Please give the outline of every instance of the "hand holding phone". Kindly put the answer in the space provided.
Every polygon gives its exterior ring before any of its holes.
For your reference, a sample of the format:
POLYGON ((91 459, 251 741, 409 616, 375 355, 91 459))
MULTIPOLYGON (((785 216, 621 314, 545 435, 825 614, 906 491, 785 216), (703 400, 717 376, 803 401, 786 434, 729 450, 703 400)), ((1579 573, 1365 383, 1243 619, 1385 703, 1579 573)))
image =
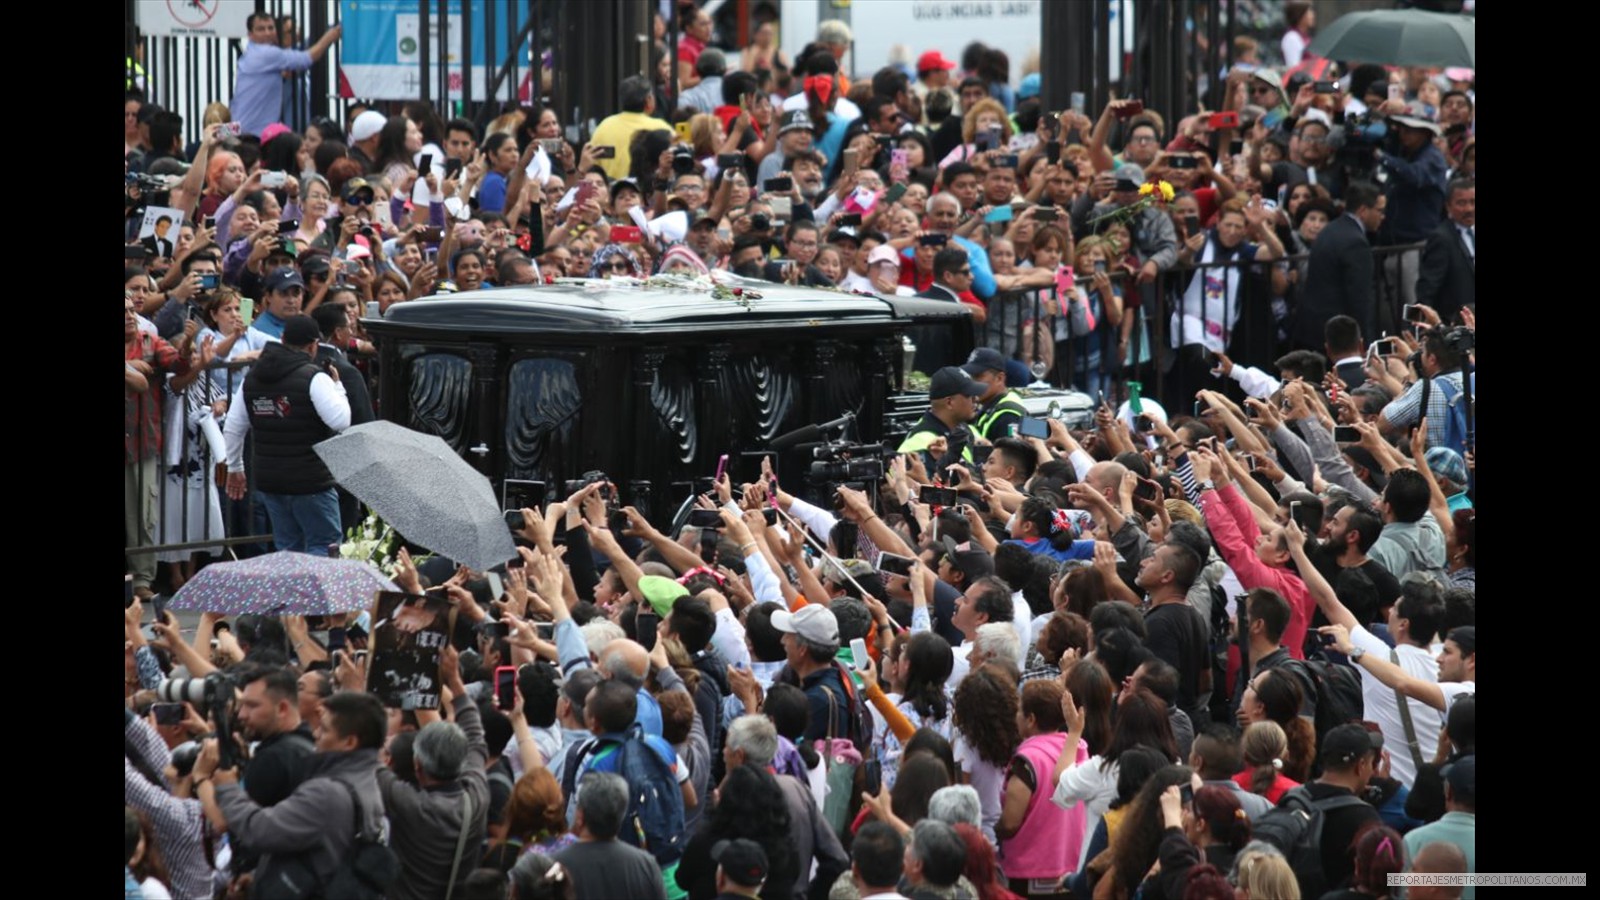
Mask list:
POLYGON ((515 666, 500 666, 495 669, 495 694, 497 708, 503 711, 510 711, 516 706, 517 670, 515 666))
POLYGON ((877 566, 879 571, 887 574, 908 577, 916 561, 910 557, 887 553, 880 553, 877 566))

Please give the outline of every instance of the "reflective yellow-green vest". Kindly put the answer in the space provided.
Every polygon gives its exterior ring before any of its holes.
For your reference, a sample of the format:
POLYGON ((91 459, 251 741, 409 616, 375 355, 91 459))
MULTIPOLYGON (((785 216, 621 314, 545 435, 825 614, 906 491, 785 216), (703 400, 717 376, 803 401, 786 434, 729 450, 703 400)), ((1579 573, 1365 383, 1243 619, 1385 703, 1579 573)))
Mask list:
POLYGON ((1026 409, 1023 405, 1020 397, 1014 390, 1008 389, 995 403, 991 409, 979 417, 973 427, 975 433, 991 443, 1000 439, 1011 435, 992 433, 991 429, 1005 414, 1027 415, 1026 409))

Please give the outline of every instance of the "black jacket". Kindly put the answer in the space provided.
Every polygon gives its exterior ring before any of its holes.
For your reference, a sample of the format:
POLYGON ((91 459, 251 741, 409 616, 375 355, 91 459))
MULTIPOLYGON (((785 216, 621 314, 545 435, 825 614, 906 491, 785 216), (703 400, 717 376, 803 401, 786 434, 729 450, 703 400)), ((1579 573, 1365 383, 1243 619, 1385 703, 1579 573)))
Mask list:
POLYGON ((1427 237, 1422 253, 1416 289, 1417 302, 1434 308, 1447 325, 1462 307, 1475 302, 1475 267, 1473 258, 1468 255, 1463 239, 1455 223, 1447 219, 1427 237))
POLYGON ((349 361, 345 353, 328 344, 319 344, 316 362, 320 367, 331 361, 338 371, 341 384, 345 387, 351 411, 350 425, 354 426, 375 420, 375 414, 366 380, 364 374, 349 361))
POLYGON ((1308 273, 1293 326, 1292 339, 1296 345, 1320 351, 1324 348, 1324 325, 1330 317, 1342 314, 1351 316, 1358 322, 1362 335, 1369 338, 1377 334, 1376 306, 1373 290, 1373 256, 1364 226, 1351 215, 1341 215, 1326 226, 1313 244, 1308 265, 1308 273))
MULTIPOLYGON (((963 360, 955 357, 954 335, 948 323, 914 326, 910 331, 916 350, 913 366, 915 370, 931 375, 940 367, 962 364, 963 360)), ((918 298, 960 304, 959 298, 948 288, 935 282, 929 289, 916 295, 918 298)))
POLYGON ((277 343, 267 345, 245 379, 243 393, 254 437, 254 470, 258 489, 267 493, 297 495, 314 494, 334 486, 334 480, 326 466, 313 450, 313 445, 334 434, 317 413, 310 394, 311 381, 322 370, 304 353, 277 343))

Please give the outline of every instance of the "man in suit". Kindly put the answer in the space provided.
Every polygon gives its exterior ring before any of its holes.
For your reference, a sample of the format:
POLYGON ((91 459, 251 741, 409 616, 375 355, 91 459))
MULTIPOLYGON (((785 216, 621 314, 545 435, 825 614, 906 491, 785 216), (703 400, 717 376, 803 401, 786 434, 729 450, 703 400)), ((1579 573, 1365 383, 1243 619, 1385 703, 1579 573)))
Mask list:
POLYGON ((1452 179, 1447 188, 1446 212, 1449 218, 1430 234, 1423 249, 1416 291, 1417 302, 1435 309, 1444 323, 1450 323, 1462 307, 1475 302, 1475 180, 1469 176, 1452 179))
POLYGON ((1362 334, 1377 334, 1376 305, 1373 289, 1373 259, 1367 233, 1376 231, 1384 219, 1386 199, 1376 186, 1368 182, 1353 182, 1345 188, 1345 213, 1327 224, 1313 245, 1308 265, 1308 275, 1292 333, 1294 344, 1301 349, 1320 350, 1324 342, 1323 327, 1328 317, 1343 314, 1355 319, 1362 334))
MULTIPOLYGON (((933 267, 934 281, 927 291, 915 295, 923 299, 949 302, 964 306, 963 294, 970 296, 973 280, 972 268, 966 251, 956 246, 947 245, 935 255, 933 267)), ((951 327, 944 325, 929 325, 916 327, 914 339, 917 345, 914 367, 916 371, 931 372, 944 366, 959 364, 962 360, 956 358, 951 327)))
POLYGON ((172 217, 165 215, 161 215, 154 224, 154 233, 143 238, 141 242, 152 257, 160 259, 170 259, 173 255, 173 242, 166 237, 172 225, 172 217))
POLYGON ((1324 340, 1325 352, 1335 372, 1349 390, 1353 390, 1365 382, 1364 361, 1365 346, 1360 326, 1351 316, 1337 315, 1327 320, 1324 329, 1324 340))

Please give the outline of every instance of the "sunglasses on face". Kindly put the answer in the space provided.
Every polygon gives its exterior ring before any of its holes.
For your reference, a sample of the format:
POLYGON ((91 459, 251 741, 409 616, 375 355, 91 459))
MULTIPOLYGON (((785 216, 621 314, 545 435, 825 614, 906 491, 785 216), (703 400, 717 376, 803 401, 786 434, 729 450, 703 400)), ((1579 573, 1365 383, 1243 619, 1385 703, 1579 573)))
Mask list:
POLYGON ((625 273, 631 272, 631 267, 626 261, 613 261, 602 266, 602 271, 625 273))

